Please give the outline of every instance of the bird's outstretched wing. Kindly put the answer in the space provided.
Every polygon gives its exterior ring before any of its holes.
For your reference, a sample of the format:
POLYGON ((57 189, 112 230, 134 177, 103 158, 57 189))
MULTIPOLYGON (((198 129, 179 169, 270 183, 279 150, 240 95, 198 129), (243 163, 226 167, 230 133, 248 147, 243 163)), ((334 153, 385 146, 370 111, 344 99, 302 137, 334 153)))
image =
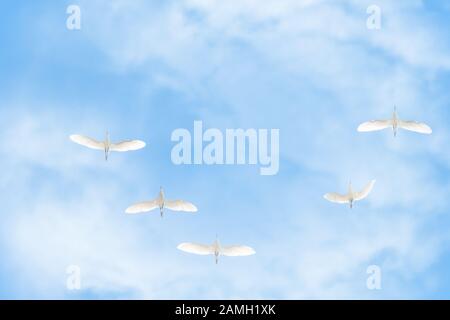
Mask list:
POLYGON ((238 246, 230 246, 222 247, 220 253, 225 256, 246 256, 253 255, 256 253, 254 249, 250 247, 246 246, 236 245, 238 246))
POLYGON ((413 121, 405 121, 399 120, 398 123, 398 127, 399 127, 406 130, 424 134, 431 134, 432 130, 427 124, 413 121))
POLYGON ((349 203, 350 199, 349 199, 348 195, 341 195, 337 193, 328 193, 324 195, 324 197, 325 199, 331 202, 342 204, 349 203))
POLYGON ((136 140, 132 140, 128 141, 124 141, 117 143, 113 143, 109 146, 111 151, 122 152, 138 150, 143 148, 147 145, 144 141, 136 140))
POLYGON ((192 243, 181 243, 177 248, 182 251, 189 253, 201 255, 207 255, 214 254, 214 250, 213 246, 209 245, 205 245, 192 243))
POLYGON ((81 135, 75 134, 70 136, 71 140, 76 143, 92 149, 99 150, 104 150, 105 148, 104 143, 88 137, 81 135))
POLYGON ((198 210, 196 206, 189 202, 181 200, 165 200, 164 204, 165 208, 167 208, 174 211, 195 212, 198 210))
POLYGON ((361 200, 367 197, 372 190, 375 184, 376 180, 372 180, 371 182, 367 184, 361 192, 358 192, 354 193, 354 200, 357 201, 361 200))
POLYGON ((125 212, 129 214, 135 214, 139 213, 148 212, 157 208, 159 208, 159 203, 158 199, 155 199, 155 200, 143 202, 138 203, 131 206, 127 208, 125 212))
POLYGON ((365 122, 360 125, 359 126, 357 130, 360 132, 367 132, 383 130, 392 126, 392 120, 375 120, 371 121, 365 122))

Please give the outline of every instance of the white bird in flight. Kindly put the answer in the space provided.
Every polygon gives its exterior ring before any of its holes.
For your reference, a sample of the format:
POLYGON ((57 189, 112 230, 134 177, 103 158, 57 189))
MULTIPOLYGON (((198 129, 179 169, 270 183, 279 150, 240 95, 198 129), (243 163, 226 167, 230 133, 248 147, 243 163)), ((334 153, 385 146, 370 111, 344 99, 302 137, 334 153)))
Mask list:
POLYGON ((406 130, 424 134, 431 134, 432 130, 427 124, 414 121, 404 121, 399 119, 396 111, 396 107, 394 107, 393 118, 386 120, 376 120, 370 121, 363 123, 356 129, 360 132, 366 132, 377 131, 382 130, 388 128, 392 128, 395 137, 399 128, 406 130))
POLYGON ((177 246, 178 249, 185 252, 200 255, 214 255, 216 264, 218 263, 219 256, 234 256, 232 257, 241 256, 248 256, 253 255, 256 253, 254 249, 250 247, 241 245, 225 246, 221 246, 216 236, 216 239, 212 245, 208 245, 192 243, 182 243, 177 246))
POLYGON ((352 208, 355 201, 359 201, 362 200, 367 197, 373 188, 374 184, 375 184, 376 180, 373 180, 365 186, 363 190, 359 192, 354 192, 352 189, 352 185, 350 181, 349 186, 348 192, 346 195, 342 195, 337 193, 328 193, 324 195, 325 199, 331 202, 342 204, 350 204, 350 208, 352 208))
POLYGON ((165 208, 175 211, 193 212, 197 212, 198 210, 196 206, 189 202, 181 200, 169 200, 165 198, 164 191, 161 186, 158 197, 154 200, 142 202, 135 204, 127 208, 125 212, 129 214, 134 214, 152 211, 153 210, 159 208, 161 217, 162 219, 164 212, 165 208))
POLYGON ((70 139, 74 142, 83 146, 87 147, 91 149, 100 150, 104 151, 105 155, 105 160, 108 160, 109 153, 112 151, 121 152, 132 151, 141 149, 145 147, 146 143, 142 141, 138 140, 130 140, 122 141, 117 143, 113 143, 110 141, 110 137, 108 132, 106 132, 106 136, 104 141, 98 141, 92 138, 86 136, 75 134, 70 136, 70 139))

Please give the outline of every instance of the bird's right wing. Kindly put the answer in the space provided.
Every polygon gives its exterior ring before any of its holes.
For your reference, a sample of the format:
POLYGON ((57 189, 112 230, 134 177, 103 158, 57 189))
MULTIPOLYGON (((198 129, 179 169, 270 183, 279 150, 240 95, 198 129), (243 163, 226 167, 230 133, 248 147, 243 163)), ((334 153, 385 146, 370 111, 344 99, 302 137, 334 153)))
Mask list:
POLYGON ((146 212, 159 208, 159 203, 158 199, 155 199, 155 200, 143 202, 138 203, 131 206, 127 208, 125 212, 129 214, 134 214, 146 212))
POLYGON ((110 150, 113 151, 120 152, 133 151, 141 149, 145 147, 146 143, 142 141, 138 140, 133 140, 129 141, 124 141, 117 143, 112 143, 110 146, 110 150))
POLYGON ((88 137, 86 136, 74 134, 75 135, 71 135, 70 138, 72 141, 76 143, 92 149, 99 150, 104 150, 105 148, 104 143, 88 137))
POLYGON ((165 200, 164 205, 167 208, 174 211, 194 212, 197 212, 198 210, 196 206, 189 202, 181 200, 165 200))
POLYGON ((383 130, 392 126, 392 120, 375 120, 371 121, 365 122, 360 125, 359 126, 357 130, 360 132, 367 132, 383 130))
POLYGON ((350 200, 348 196, 346 195, 341 195, 337 193, 328 193, 324 195, 324 197, 325 199, 331 202, 342 204, 349 203, 350 200))
POLYGON ((225 256, 246 256, 253 255, 256 253, 254 249, 250 247, 238 245, 239 246, 232 246, 222 247, 220 253, 225 256))
POLYGON ((189 253, 201 255, 207 255, 214 254, 215 252, 213 246, 209 245, 205 245, 192 243, 181 243, 177 248, 182 251, 189 253))
POLYGON ((432 133, 432 129, 427 125, 424 123, 417 122, 413 121, 403 121, 399 120, 398 122, 398 126, 403 129, 419 133, 426 134, 430 134, 432 133))
POLYGON ((364 189, 360 192, 358 192, 354 193, 354 200, 357 201, 361 200, 367 197, 372 190, 375 184, 376 180, 372 180, 368 185, 366 185, 364 189))

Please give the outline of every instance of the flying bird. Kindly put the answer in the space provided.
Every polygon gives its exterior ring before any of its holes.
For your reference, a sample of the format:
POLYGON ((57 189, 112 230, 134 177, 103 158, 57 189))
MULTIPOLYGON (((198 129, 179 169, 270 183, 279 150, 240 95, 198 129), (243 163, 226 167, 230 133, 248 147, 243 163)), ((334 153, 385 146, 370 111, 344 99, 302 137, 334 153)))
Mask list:
POLYGON ((216 236, 216 239, 212 245, 208 245, 192 243, 182 243, 177 246, 178 249, 185 252, 200 255, 214 255, 216 264, 218 263, 219 256, 234 256, 232 257, 241 256, 248 256, 253 255, 256 253, 254 249, 250 247, 241 245, 225 246, 221 246, 216 236))
POLYGON ((331 202, 342 204, 350 204, 350 208, 352 208, 355 201, 359 201, 365 199, 369 194, 373 188, 376 181, 377 180, 373 180, 365 186, 363 190, 359 192, 354 192, 352 189, 352 185, 350 181, 349 185, 348 192, 346 195, 342 195, 337 193, 328 193, 324 195, 325 199, 331 202))
POLYGON ((389 128, 392 128, 395 137, 399 128, 406 130, 415 132, 423 134, 431 134, 432 130, 427 124, 414 121, 408 121, 400 120, 397 115, 396 108, 395 106, 392 118, 387 120, 376 120, 370 121, 363 123, 356 129, 360 132, 366 132, 377 131, 389 128))
POLYGON ((138 140, 129 140, 123 141, 116 143, 111 143, 109 134, 107 131, 106 136, 104 141, 98 141, 92 138, 86 136, 75 134, 70 136, 70 139, 74 142, 83 146, 87 147, 91 149, 100 150, 104 151, 105 155, 105 160, 108 160, 109 153, 112 151, 118 152, 122 152, 138 150, 143 148, 147 145, 145 142, 138 140))
POLYGON ((181 200, 169 200, 165 198, 164 191, 161 186, 158 197, 154 200, 142 202, 135 204, 127 208, 125 212, 129 214, 134 214, 152 211, 153 210, 159 208, 160 212, 161 218, 163 217, 165 208, 175 211, 192 212, 197 212, 198 210, 196 206, 189 202, 181 200))

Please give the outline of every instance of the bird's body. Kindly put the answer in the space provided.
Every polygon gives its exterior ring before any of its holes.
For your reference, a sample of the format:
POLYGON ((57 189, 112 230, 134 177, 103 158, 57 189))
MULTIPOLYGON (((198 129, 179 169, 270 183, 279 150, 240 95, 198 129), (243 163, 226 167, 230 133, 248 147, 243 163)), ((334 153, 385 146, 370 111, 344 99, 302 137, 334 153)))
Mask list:
POLYGON ((161 217, 163 217, 165 208, 175 211, 192 212, 197 212, 198 210, 196 206, 189 202, 182 200, 170 200, 166 199, 162 186, 158 195, 156 199, 148 201, 137 203, 131 206, 126 209, 126 213, 130 214, 134 214, 148 212, 159 208, 161 217))
POLYGON ((217 264, 220 256, 246 256, 253 255, 257 252, 251 247, 239 245, 227 246, 221 246, 221 245, 217 238, 212 245, 208 245, 192 243, 181 243, 177 248, 182 251, 189 253, 200 255, 214 255, 216 264, 217 264))
POLYGON ((108 160, 109 155, 111 151, 120 152, 132 151, 141 149, 146 146, 145 142, 138 140, 129 140, 123 141, 116 143, 112 143, 110 139, 109 133, 107 131, 106 136, 104 141, 98 141, 92 138, 86 136, 75 134, 70 136, 71 140, 76 143, 95 150, 100 150, 104 151, 105 156, 105 160, 108 160))
POLYGON ((350 208, 354 207, 353 206, 353 204, 355 197, 355 195, 352 189, 352 185, 350 181, 348 189, 348 193, 350 208))
POLYGON ((348 188, 348 193, 344 195, 343 195, 336 193, 328 193, 324 195, 325 199, 331 202, 342 204, 349 204, 351 209, 352 208, 355 201, 359 201, 365 199, 369 194, 373 188, 374 184, 377 181, 373 180, 368 184, 364 188, 361 192, 357 192, 353 191, 351 181, 348 188))
POLYGON ((358 132, 368 132, 377 131, 389 128, 392 128, 394 136, 397 136, 398 129, 402 129, 419 133, 426 134, 431 134, 432 130, 427 124, 414 121, 406 121, 399 119, 395 107, 392 118, 387 120, 374 120, 362 123, 358 128, 358 132))

